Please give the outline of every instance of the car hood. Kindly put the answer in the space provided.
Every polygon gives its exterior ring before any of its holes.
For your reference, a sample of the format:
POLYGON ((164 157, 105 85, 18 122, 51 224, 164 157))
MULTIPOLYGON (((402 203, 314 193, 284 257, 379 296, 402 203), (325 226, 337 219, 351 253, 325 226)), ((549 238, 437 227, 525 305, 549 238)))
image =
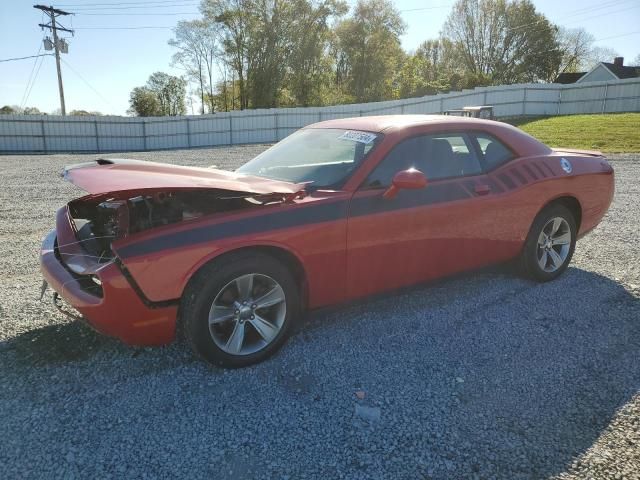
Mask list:
POLYGON ((101 194, 119 191, 150 191, 192 189, 216 189, 254 194, 293 194, 304 190, 304 185, 252 176, 211 168, 191 167, 128 159, 99 159, 65 167, 61 174, 66 180, 91 194, 101 194))

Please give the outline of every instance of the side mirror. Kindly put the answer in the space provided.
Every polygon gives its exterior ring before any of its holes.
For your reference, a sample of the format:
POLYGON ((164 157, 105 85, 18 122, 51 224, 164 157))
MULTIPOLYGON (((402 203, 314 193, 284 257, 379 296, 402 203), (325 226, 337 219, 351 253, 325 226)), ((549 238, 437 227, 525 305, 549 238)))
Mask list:
POLYGON ((412 168, 404 171, 401 171, 394 175, 391 186, 383 193, 383 198, 388 199, 394 198, 401 189, 423 189, 427 184, 427 180, 425 175, 417 169, 412 168))

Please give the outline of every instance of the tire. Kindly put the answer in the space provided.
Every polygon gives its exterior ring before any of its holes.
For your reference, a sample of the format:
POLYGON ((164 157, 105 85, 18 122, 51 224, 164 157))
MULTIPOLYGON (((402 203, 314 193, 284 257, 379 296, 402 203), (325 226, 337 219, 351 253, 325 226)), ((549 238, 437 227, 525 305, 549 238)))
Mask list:
POLYGON ((575 218, 569 209, 560 204, 552 204, 541 211, 536 217, 533 222, 521 253, 519 261, 521 270, 524 275, 539 282, 545 282, 553 280, 564 272, 570 262, 575 249, 577 230, 575 218), (558 227, 554 234, 553 231, 555 227, 558 227))
POLYGON ((284 344, 301 309, 300 292, 293 275, 287 267, 269 255, 248 252, 229 256, 206 265, 196 274, 187 287, 181 300, 180 315, 182 334, 197 356, 214 365, 229 368, 240 368, 260 362, 271 356, 284 344))

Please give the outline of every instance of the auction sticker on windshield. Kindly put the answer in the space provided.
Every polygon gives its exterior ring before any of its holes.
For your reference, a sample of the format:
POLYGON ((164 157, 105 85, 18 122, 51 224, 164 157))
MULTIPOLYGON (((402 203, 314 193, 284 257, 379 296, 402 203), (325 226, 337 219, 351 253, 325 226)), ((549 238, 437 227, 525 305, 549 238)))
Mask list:
POLYGON ((353 141, 361 143, 368 144, 372 142, 372 141, 376 139, 377 135, 369 132, 357 131, 346 131, 338 138, 340 139, 353 141))

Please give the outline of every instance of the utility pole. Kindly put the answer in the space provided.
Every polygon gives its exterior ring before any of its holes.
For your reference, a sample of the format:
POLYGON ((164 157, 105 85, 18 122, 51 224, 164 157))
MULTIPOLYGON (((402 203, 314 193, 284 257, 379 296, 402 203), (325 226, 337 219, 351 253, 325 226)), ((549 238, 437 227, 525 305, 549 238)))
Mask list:
POLYGON ((61 44, 56 33, 60 31, 70 32, 73 36, 73 30, 65 28, 57 24, 56 17, 61 16, 71 15, 71 13, 57 9, 52 6, 34 5, 33 7, 40 10, 48 16, 50 20, 50 24, 39 24, 40 27, 47 28, 52 31, 53 41, 53 47, 55 54, 60 101, 61 113, 64 117, 66 113, 63 85, 60 62, 60 48, 61 44))

